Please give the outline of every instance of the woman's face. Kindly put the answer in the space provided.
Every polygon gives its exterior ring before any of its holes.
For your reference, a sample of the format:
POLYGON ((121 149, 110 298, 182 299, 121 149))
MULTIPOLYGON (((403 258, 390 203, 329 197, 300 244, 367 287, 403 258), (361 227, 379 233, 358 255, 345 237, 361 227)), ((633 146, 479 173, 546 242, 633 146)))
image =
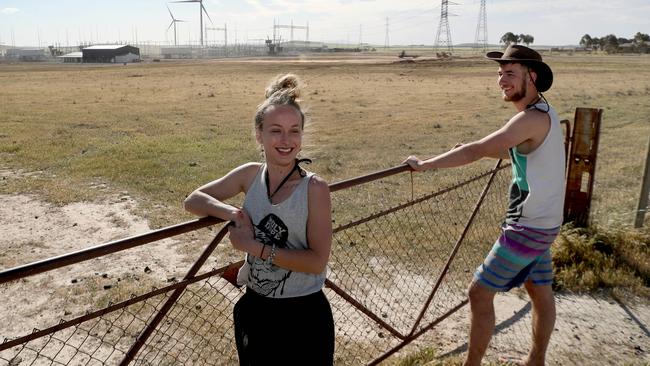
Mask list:
POLYGON ((263 147, 267 163, 279 165, 288 165, 293 163, 301 148, 302 138, 303 133, 300 113, 293 106, 274 106, 266 113, 260 129, 256 130, 256 139, 263 147))

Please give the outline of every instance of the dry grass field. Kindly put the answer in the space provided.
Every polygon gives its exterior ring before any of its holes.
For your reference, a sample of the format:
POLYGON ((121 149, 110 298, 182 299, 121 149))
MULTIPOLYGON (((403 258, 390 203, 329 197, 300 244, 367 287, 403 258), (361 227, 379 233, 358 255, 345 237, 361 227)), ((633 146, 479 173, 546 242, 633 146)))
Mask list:
MULTIPOLYGON (((476 58, 396 64, 397 57, 374 60, 291 59, 173 62, 120 65, 80 65, 32 64, 0 65, 0 169, 33 173, 18 180, 4 180, 0 188, 1 193, 37 193, 54 203, 104 199, 93 186, 106 184, 111 192, 126 192, 146 204, 141 212, 158 226, 173 223, 185 217, 179 202, 195 187, 221 175, 242 162, 260 158, 252 136, 252 114, 262 98, 265 85, 274 75, 291 71, 302 77, 306 85, 303 98, 311 116, 305 155, 315 160, 311 168, 331 182, 399 164, 409 154, 427 156, 444 151, 458 142, 475 139, 503 124, 514 111, 501 100, 495 81, 496 64, 476 58)), ((546 96, 562 117, 572 120, 575 107, 604 108, 602 136, 596 178, 597 212, 631 223, 637 199, 650 126, 650 58, 635 56, 546 56, 556 75, 555 84, 546 96)), ((448 173, 437 172, 442 181, 448 173)))
MULTIPOLYGON (((338 58, 313 56, 295 58, 181 61, 119 65, 0 64, 0 212, 3 216, 1 269, 142 232, 149 227, 158 228, 189 219, 180 203, 189 192, 244 162, 261 159, 253 138, 252 116, 269 80, 279 73, 297 73, 305 83, 303 102, 309 115, 304 156, 315 160, 309 168, 332 182, 395 166, 411 153, 425 157, 445 151, 456 143, 479 138, 502 125, 515 111, 502 100, 496 82, 496 63, 469 56, 448 60, 425 59, 407 63, 390 56, 356 58, 346 54, 338 58), (80 230, 96 221, 107 225, 90 233, 80 230), (67 244, 52 247, 50 241, 67 244)), ((545 59, 555 71, 555 84, 545 96, 563 118, 572 120, 575 107, 604 108, 592 217, 594 222, 610 227, 627 227, 633 223, 650 129, 650 56, 566 55, 544 54, 545 59)), ((15 309, 28 329, 37 325, 37 306, 65 307, 65 313, 48 313, 52 320, 67 316, 94 300, 99 307, 149 285, 157 285, 184 273, 188 262, 211 233, 204 232, 181 239, 198 244, 189 247, 168 243, 147 254, 145 248, 122 258, 124 269, 113 264, 92 262, 94 275, 77 270, 38 277, 25 288, 45 289, 42 294, 62 299, 49 302, 45 296, 27 312, 15 309), (74 298, 64 287, 72 277, 85 281, 88 292, 74 298), (151 276, 142 275, 143 255, 152 256, 146 264, 154 270, 151 276), (105 291, 107 284, 117 282, 122 275, 120 292, 105 291), (134 282, 122 276, 130 270, 141 278, 134 282)), ((397 203, 407 197, 392 197, 389 191, 374 192, 372 187, 334 195, 334 217, 340 222, 380 205, 397 203)), ((480 161, 466 168, 424 174, 436 187, 414 186, 421 191, 447 186, 471 174, 492 167, 493 161, 480 161)), ((3 293, 20 304, 30 303, 30 290, 12 289, 3 293)), ((21 334, 19 328, 0 329, 0 336, 21 334)), ((0 311, 0 324, 14 316, 0 311)), ((409 183, 398 179, 389 184, 409 183)))

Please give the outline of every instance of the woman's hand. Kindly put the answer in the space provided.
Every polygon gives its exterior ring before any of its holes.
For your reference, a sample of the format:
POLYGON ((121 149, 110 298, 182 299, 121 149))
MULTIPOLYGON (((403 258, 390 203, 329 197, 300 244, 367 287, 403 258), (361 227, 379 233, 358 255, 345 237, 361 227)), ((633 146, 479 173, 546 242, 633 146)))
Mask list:
POLYGON ((253 249, 255 240, 254 235, 254 229, 250 218, 243 209, 237 209, 234 214, 234 217, 232 221, 234 224, 229 227, 229 234, 232 247, 238 250, 251 253, 253 249))

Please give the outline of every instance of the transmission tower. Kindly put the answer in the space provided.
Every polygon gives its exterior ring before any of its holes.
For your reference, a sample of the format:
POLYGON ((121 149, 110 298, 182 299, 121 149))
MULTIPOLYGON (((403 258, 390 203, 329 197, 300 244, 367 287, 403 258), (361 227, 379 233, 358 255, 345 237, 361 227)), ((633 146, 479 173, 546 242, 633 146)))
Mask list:
POLYGON ((359 30, 359 41, 358 43, 360 49, 362 46, 362 26, 360 23, 359 30))
POLYGON ((481 0, 481 2, 475 38, 475 48, 484 52, 488 51, 487 50, 488 44, 487 23, 486 4, 486 0, 481 0))
POLYGON ((309 22, 306 23, 306 26, 301 26, 293 25, 293 19, 290 25, 284 25, 277 23, 275 19, 274 20, 273 31, 273 35, 274 43, 277 41, 275 37, 279 37, 279 29, 290 29, 290 41, 294 42, 294 29, 301 29, 306 30, 305 41, 307 44, 309 41, 309 22))
POLYGON ((206 45, 209 45, 208 38, 208 30, 219 31, 223 31, 224 33, 224 47, 227 49, 228 44, 227 39, 228 39, 228 35, 227 24, 224 23, 224 27, 207 27, 205 28, 206 32, 206 40, 205 38, 206 45))
POLYGON ((386 17, 386 21, 385 28, 386 26, 385 37, 385 43, 384 47, 386 50, 389 46, 389 19, 390 18, 386 17))
MULTIPOLYGON (((449 0, 442 0, 441 5, 441 16, 439 25, 434 46, 435 49, 446 47, 449 52, 453 52, 453 48, 449 26, 448 16, 450 15, 448 11, 449 0)), ((456 5, 455 3, 451 2, 452 5, 456 5)))

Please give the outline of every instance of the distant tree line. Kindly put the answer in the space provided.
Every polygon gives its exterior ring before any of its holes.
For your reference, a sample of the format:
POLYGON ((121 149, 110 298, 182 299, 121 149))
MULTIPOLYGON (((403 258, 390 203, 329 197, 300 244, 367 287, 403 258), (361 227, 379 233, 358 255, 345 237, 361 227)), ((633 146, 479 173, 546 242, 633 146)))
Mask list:
POLYGON ((603 37, 592 37, 588 34, 583 35, 579 42, 580 46, 598 51, 599 50, 609 53, 615 53, 625 51, 643 53, 650 53, 650 37, 648 34, 637 32, 633 38, 629 39, 618 37, 613 34, 610 34, 603 37))
MULTIPOLYGON (((650 53, 650 35, 638 32, 630 39, 615 36, 613 33, 602 37, 593 37, 586 33, 579 41, 579 45, 585 48, 610 53, 627 52, 650 53)), ((506 47, 512 44, 517 44, 522 43, 528 46, 534 42, 534 36, 527 34, 515 34, 512 32, 506 32, 500 39, 500 43, 503 43, 506 47)))
POLYGON ((517 35, 511 32, 507 32, 501 37, 500 42, 507 46, 514 44, 522 43, 527 46, 534 42, 534 36, 527 34, 521 34, 517 35))

